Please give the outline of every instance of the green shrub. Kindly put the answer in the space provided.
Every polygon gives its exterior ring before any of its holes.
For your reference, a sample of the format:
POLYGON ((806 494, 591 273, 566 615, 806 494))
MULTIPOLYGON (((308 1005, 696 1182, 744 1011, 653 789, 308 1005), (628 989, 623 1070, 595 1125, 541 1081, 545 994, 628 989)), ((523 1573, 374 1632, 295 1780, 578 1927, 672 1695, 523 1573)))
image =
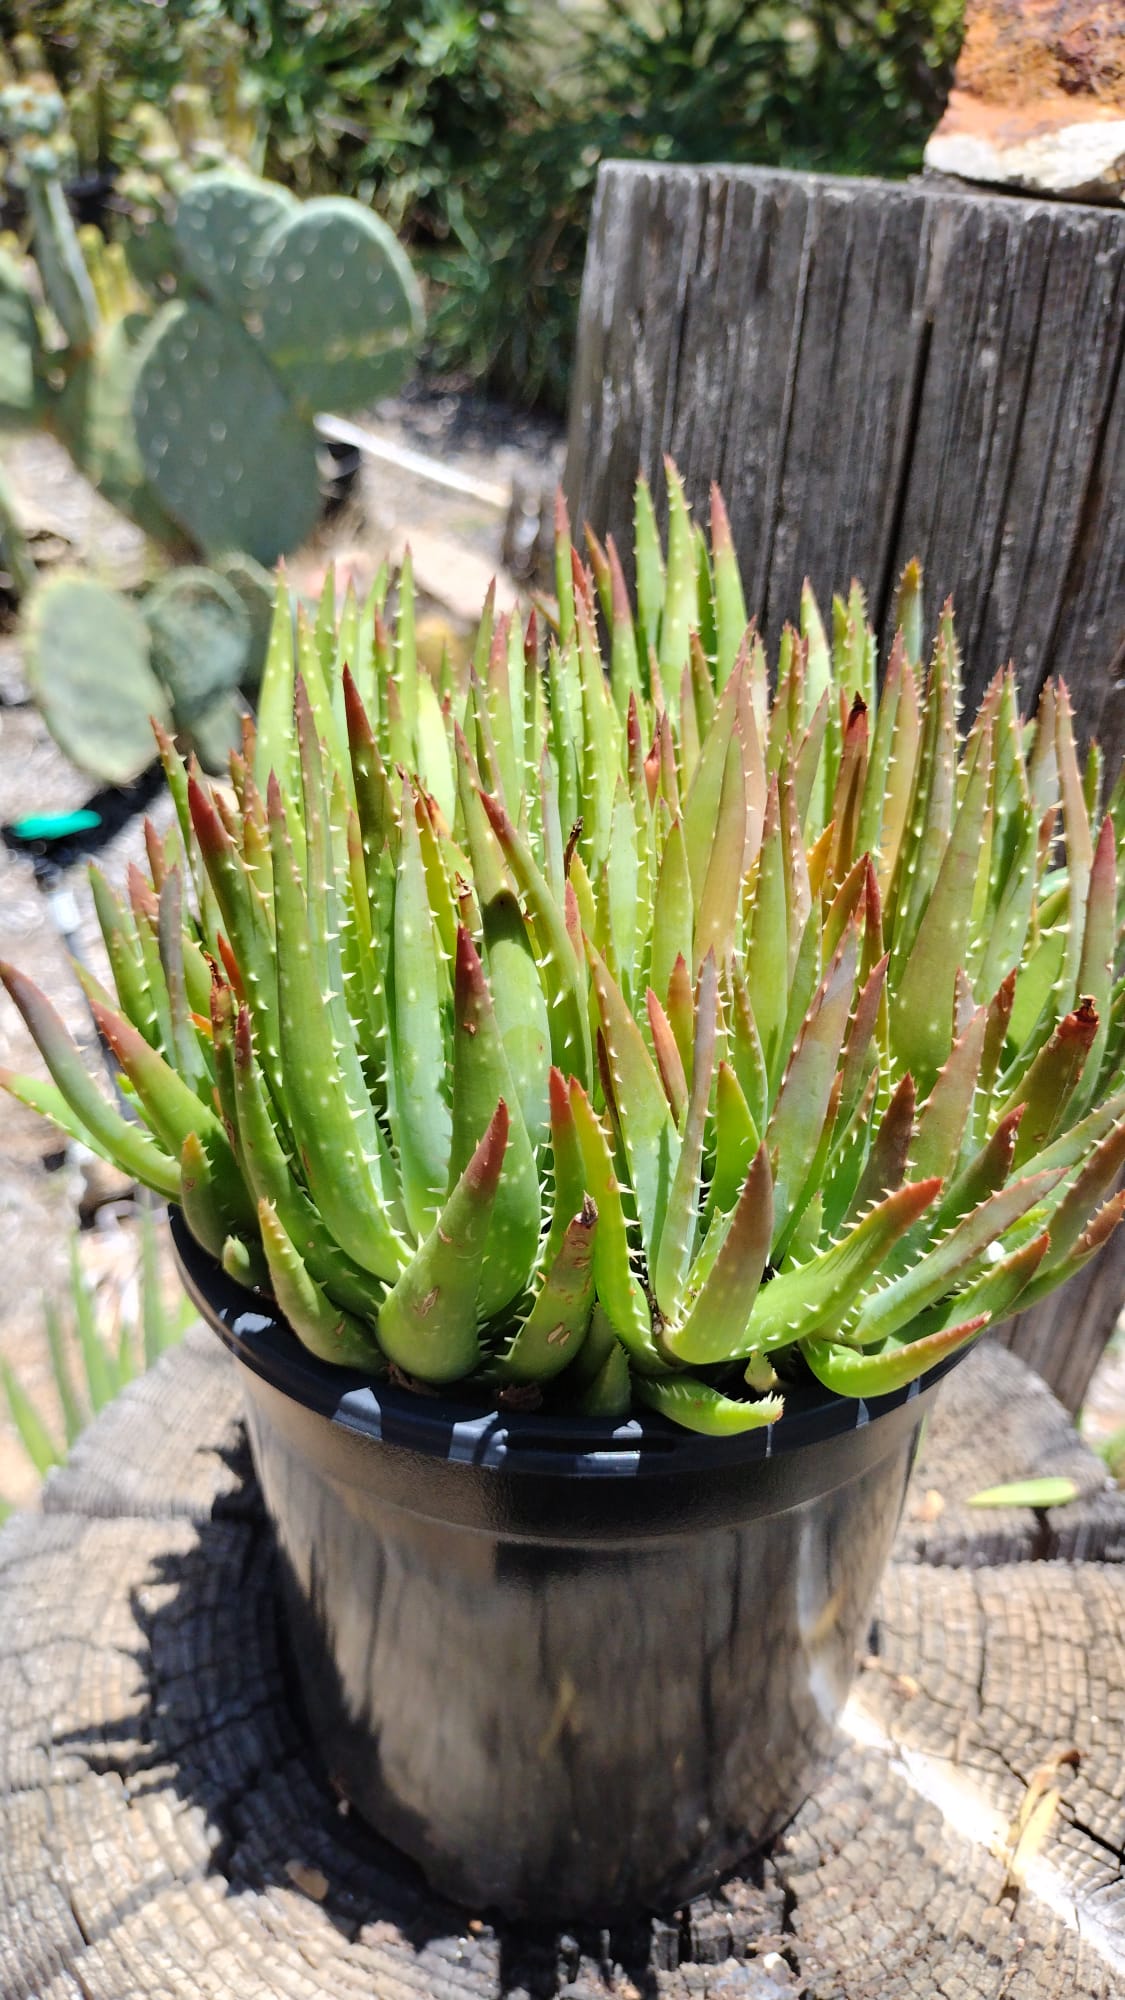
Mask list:
POLYGON ((525 401, 565 402, 590 201, 599 162, 618 155, 687 162, 716 161, 895 175, 913 171, 944 100, 960 35, 963 0, 748 0, 590 0, 570 11, 535 0, 499 0, 482 10, 458 0, 341 0, 331 7, 304 0, 177 0, 155 9, 113 0, 93 11, 82 0, 8 1, 0 13, 6 31, 33 16, 46 58, 65 87, 111 107, 109 154, 122 162, 136 134, 135 101, 185 110, 184 89, 208 93, 234 119, 233 98, 252 103, 259 121, 254 165, 305 192, 335 190, 370 200, 409 236, 432 283, 430 369, 468 374, 525 401))

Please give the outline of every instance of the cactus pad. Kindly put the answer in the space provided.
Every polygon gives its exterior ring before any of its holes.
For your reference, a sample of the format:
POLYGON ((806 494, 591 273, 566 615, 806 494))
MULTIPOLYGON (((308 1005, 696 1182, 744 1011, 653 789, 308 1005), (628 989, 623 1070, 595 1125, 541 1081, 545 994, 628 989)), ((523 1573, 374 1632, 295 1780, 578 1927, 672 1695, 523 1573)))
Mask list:
POLYGON ((170 695, 177 730, 187 733, 218 698, 237 691, 248 666, 251 642, 251 621, 236 590, 225 578, 206 568, 182 568, 161 579, 145 597, 141 609, 150 633, 152 665, 170 695))
POLYGON ((296 400, 308 410, 357 408, 398 388, 408 372, 424 325, 420 293, 408 260, 387 225, 354 202, 336 197, 310 200, 266 237, 257 273, 262 340, 271 361, 296 400))
POLYGON ((26 628, 26 667, 33 694, 56 741, 77 766, 104 782, 126 785, 148 766, 154 755, 150 716, 167 725, 171 719, 167 698, 151 667, 148 630, 138 611, 121 595, 79 572, 59 572, 35 594, 26 628))
POLYGON ((275 598, 275 582, 270 572, 241 550, 217 557, 213 568, 231 587, 240 599, 249 621, 250 643, 248 658, 240 683, 241 690, 251 694, 256 691, 265 664, 275 598))
POLYGON ((216 305, 240 315, 255 305, 254 276, 264 239, 298 212, 298 202, 278 186, 242 174, 218 171, 195 178, 179 198, 174 225, 175 242, 183 265, 216 305))
POLYGON ((133 395, 133 414, 141 457, 149 479, 166 508, 207 553, 243 548, 265 565, 299 544, 314 526, 319 511, 315 439, 311 426, 298 417, 273 371, 248 334, 209 306, 176 302, 162 310, 145 343, 133 395))
POLYGON ((239 748, 246 705, 236 691, 219 695, 193 722, 189 734, 190 743, 203 769, 209 773, 222 774, 226 769, 231 751, 239 748))
POLYGON ((21 428, 36 421, 38 395, 37 364, 40 344, 37 323, 31 298, 16 262, 0 252, 0 428, 21 428))
POLYGON ((173 554, 184 554, 185 536, 162 506, 146 480, 133 429, 131 406, 142 341, 150 323, 142 315, 132 314, 102 330, 95 347, 75 365, 61 395, 50 408, 51 427, 66 445, 77 465, 106 498, 173 554))

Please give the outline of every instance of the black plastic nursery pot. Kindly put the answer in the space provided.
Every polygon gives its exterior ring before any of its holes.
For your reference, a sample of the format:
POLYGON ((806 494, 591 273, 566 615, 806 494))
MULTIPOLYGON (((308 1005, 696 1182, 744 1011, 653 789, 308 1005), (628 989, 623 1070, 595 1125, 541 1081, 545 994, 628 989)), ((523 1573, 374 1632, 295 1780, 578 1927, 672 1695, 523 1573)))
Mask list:
POLYGON ((707 1887, 785 1824, 808 1796, 830 1747, 900 1512, 921 1419, 949 1362, 907 1389, 863 1403, 812 1390, 790 1394, 778 1424, 731 1439, 704 1439, 648 1414, 624 1422, 500 1412, 447 1396, 422 1396, 317 1362, 262 1300, 230 1281, 173 1215, 173 1236, 185 1288, 240 1364, 253 1457, 282 1558, 292 1641, 311 1726, 333 1783, 374 1828, 417 1861, 434 1887, 459 1902, 527 1918, 569 1920, 672 1907, 707 1887))

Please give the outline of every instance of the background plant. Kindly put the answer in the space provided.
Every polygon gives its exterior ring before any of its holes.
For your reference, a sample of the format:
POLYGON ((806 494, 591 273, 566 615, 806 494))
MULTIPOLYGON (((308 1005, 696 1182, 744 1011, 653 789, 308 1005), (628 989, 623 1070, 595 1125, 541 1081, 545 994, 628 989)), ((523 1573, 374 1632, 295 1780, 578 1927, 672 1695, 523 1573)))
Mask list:
MULTIPOLYGON (((57 1415, 28 1390, 16 1369, 0 1361, 0 1385, 9 1415, 30 1462, 41 1478, 62 1462, 87 1423, 133 1379, 179 1339, 193 1315, 183 1300, 170 1308, 162 1292, 159 1239, 152 1211, 142 1208, 139 1226, 139 1265, 136 1315, 100 1313, 96 1295, 83 1272, 77 1240, 71 1240, 68 1312, 65 1317, 51 1302, 44 1303, 44 1321, 57 1415)), ((0 1519, 10 1510, 0 1498, 0 1519)))
POLYGON ((1117 967, 1125 780, 1104 806, 1098 753, 1079 766, 1065 685, 1048 681, 1032 723, 1020 722, 1013 672, 997 674, 965 738, 958 733, 959 655, 948 605, 924 670, 918 569, 905 572, 881 689, 860 586, 833 604, 830 637, 807 586, 770 681, 717 492, 708 549, 670 468, 666 556, 645 486, 638 488, 635 617, 612 545, 577 562, 560 516, 557 631, 542 656, 537 625, 484 617, 467 683, 418 671, 409 567, 389 626, 384 574, 365 607, 324 598, 315 630, 279 596, 257 728, 231 766, 234 805, 163 748, 183 846, 151 844, 151 880, 131 879, 128 903, 93 878, 119 1005, 84 981, 144 1126, 126 1123, 91 1083, 45 998, 10 967, 3 975, 47 1061, 53 1085, 6 1077, 7 1087, 182 1206, 189 1228, 235 1277, 271 1291, 299 1336, 323 1358, 432 1383, 475 1381, 489 1394, 547 1391, 586 1411, 623 1412, 635 1398, 692 1427, 720 1433, 776 1420, 785 1388, 804 1380, 863 1397, 898 1387, 1079 1267, 1106 1239, 1125 1207, 1125 985, 1117 967), (596 639, 597 602, 611 637, 607 678, 596 639))
POLYGON ((214 769, 237 740, 243 695, 254 690, 264 655, 271 589, 262 565, 302 543, 316 523, 320 506, 314 414, 321 408, 348 409, 399 385, 411 365, 421 326, 421 303, 410 266, 387 227, 356 203, 331 198, 300 205, 290 193, 243 172, 218 171, 177 181, 170 211, 157 211, 121 246, 75 229, 61 184, 66 142, 63 101, 50 81, 39 76, 0 89, 0 112, 25 189, 40 287, 36 298, 17 259, 0 256, 0 309, 6 334, 0 364, 0 423, 11 429, 40 424, 59 437, 94 485, 173 556, 205 555, 209 562, 162 577, 138 606, 82 575, 58 575, 35 596, 26 631, 28 678, 52 731, 73 760, 105 781, 125 783, 151 760, 150 715, 176 727, 214 769))
POLYGON ((373 202, 414 244, 433 285, 430 366, 472 374, 525 400, 565 403, 590 200, 599 160, 620 155, 684 161, 715 160, 897 175, 915 170, 948 88, 961 29, 962 0, 849 0, 810 6, 783 0, 596 0, 568 9, 516 0, 477 10, 454 0, 349 0, 329 8, 307 0, 175 0, 157 10, 114 0, 94 11, 74 0, 50 0, 32 10, 45 56, 64 88, 85 88, 96 73, 114 109, 102 155, 127 165, 137 102, 163 107, 182 85, 181 55, 206 68, 213 100, 222 101, 229 37, 237 38, 242 101, 258 120, 256 164, 301 190, 337 189, 373 202))

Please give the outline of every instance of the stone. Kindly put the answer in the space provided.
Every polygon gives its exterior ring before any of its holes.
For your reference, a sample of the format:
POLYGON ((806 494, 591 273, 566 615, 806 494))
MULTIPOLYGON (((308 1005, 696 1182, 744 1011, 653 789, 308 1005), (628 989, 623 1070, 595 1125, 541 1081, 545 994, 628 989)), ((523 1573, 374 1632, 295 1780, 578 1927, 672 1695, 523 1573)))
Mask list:
POLYGON ((1107 203, 1125 203, 1125 13, 1120 0, 969 0, 964 41, 947 109, 924 151, 926 168, 971 181, 1005 185, 1038 194, 1107 203))

